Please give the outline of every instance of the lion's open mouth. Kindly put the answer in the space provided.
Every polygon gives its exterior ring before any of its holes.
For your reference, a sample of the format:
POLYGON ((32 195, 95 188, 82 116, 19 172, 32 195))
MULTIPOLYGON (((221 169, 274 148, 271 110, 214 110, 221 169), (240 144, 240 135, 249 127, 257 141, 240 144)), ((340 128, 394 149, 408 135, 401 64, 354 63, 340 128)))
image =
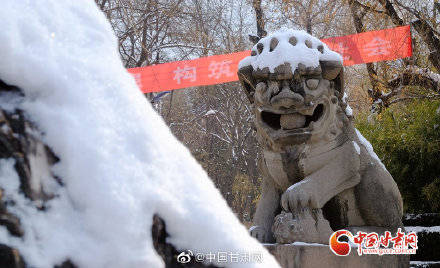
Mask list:
POLYGON ((280 114, 267 111, 261 111, 261 118, 264 123, 270 127, 275 130, 283 129, 286 130, 295 129, 306 128, 310 126, 311 122, 316 122, 323 116, 324 112, 324 104, 320 104, 316 106, 312 115, 304 115, 298 112, 286 114, 280 114))

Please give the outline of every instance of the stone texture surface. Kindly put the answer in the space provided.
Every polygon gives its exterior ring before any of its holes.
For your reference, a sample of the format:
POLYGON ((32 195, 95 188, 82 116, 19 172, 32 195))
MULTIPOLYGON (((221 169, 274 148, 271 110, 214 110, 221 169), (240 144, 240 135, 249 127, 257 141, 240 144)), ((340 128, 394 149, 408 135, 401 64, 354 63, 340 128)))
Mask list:
POLYGON ((17 268, 23 268, 26 266, 25 265, 17 250, 9 247, 9 246, 2 244, 0 244, 0 267, 17 268))
POLYGON ((311 243, 327 243, 332 233, 332 229, 331 229, 328 221, 324 218, 320 209, 309 210, 308 208, 296 214, 282 212, 275 217, 275 221, 272 229, 277 243, 289 243, 292 241, 307 241, 311 243))
POLYGON ((332 253, 327 245, 311 244, 313 245, 307 244, 293 243, 295 244, 265 244, 266 248, 274 255, 283 268, 315 268, 319 267, 336 268, 345 267, 368 268, 402 268, 409 267, 409 256, 403 255, 385 255, 381 256, 375 255, 366 255, 358 256, 357 252, 352 249, 349 256, 337 256, 333 253, 332 253))
POLYGON ((306 121, 306 117, 304 115, 298 114, 291 114, 287 115, 281 115, 280 121, 281 127, 283 127, 285 129, 291 129, 303 127, 306 121))

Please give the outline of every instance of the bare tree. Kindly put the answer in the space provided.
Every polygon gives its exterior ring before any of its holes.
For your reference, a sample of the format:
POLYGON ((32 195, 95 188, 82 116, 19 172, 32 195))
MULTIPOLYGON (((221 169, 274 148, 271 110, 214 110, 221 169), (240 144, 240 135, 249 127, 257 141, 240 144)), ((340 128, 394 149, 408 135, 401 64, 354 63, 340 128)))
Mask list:
POLYGON ((346 11, 342 1, 334 0, 316 1, 318 0, 269 0, 267 6, 268 10, 271 15, 269 19, 272 22, 270 26, 275 28, 290 27, 306 30, 308 33, 320 38, 337 35, 340 34, 340 25, 338 21, 345 16, 346 11))
POLYGON ((387 107, 392 104, 413 99, 439 99, 438 72, 440 69, 440 52, 438 48, 440 44, 438 28, 439 24, 438 12, 439 8, 436 2, 423 3, 415 1, 398 1, 382 0, 361 2, 356 0, 349 0, 353 18, 356 29, 359 32, 371 30, 372 21, 380 21, 391 26, 401 26, 409 24, 412 26, 414 53, 412 59, 405 59, 392 63, 367 64, 367 69, 372 88, 368 91, 372 100, 374 109, 381 110, 382 107, 387 107))

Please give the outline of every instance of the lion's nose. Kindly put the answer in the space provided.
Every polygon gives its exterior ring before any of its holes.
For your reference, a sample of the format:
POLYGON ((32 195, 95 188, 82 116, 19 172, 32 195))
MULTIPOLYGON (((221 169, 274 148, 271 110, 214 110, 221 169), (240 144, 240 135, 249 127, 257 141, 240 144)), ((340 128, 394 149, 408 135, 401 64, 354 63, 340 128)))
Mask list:
POLYGON ((278 94, 271 99, 271 105, 276 108, 285 108, 298 107, 303 105, 304 104, 304 100, 303 96, 298 93, 291 91, 289 87, 288 86, 284 86, 279 94, 278 94))

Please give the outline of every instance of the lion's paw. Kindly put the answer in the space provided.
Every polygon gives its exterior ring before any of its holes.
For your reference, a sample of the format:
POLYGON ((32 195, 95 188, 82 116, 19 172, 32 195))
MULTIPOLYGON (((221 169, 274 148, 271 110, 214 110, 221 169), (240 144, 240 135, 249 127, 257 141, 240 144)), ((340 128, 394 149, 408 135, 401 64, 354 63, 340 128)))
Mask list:
POLYGON ((293 212, 298 211, 304 208, 310 207, 311 208, 316 208, 318 199, 315 192, 316 189, 308 186, 308 184, 302 182, 295 184, 288 188, 283 194, 281 198, 281 205, 284 210, 293 212))

